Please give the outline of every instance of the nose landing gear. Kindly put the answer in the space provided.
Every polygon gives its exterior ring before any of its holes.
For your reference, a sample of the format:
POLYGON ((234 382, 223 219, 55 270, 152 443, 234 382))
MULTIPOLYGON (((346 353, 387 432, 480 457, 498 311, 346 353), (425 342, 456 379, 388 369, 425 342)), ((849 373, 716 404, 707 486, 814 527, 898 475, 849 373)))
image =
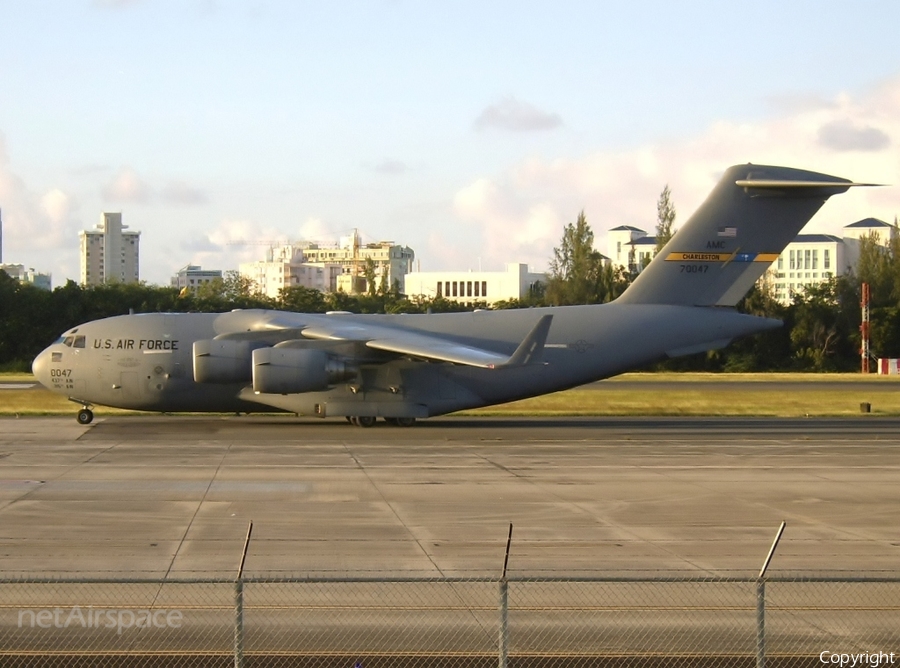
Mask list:
POLYGON ((94 420, 94 415, 91 409, 91 404, 77 399, 70 398, 70 400, 78 404, 81 404, 82 408, 76 415, 76 419, 79 424, 84 425, 90 424, 94 420))

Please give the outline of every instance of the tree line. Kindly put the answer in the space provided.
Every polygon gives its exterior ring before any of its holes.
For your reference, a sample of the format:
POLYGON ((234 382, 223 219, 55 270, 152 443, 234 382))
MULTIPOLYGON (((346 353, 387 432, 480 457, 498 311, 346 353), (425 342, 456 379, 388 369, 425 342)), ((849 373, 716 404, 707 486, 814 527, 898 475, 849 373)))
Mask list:
MULTIPOLYGON (((134 312, 221 312, 239 308, 260 308, 301 312, 348 311, 358 313, 416 313, 462 311, 489 307, 483 303, 462 304, 443 298, 406 297, 397 285, 375 280, 374 267, 366 267, 363 276, 367 289, 362 294, 328 293, 297 286, 284 289, 276 299, 256 292, 253 282, 234 271, 201 286, 196 292, 140 283, 81 286, 71 280, 50 292, 16 281, 0 270, 0 370, 28 370, 33 357, 66 330, 91 320, 134 312)), ((860 284, 865 281, 871 286, 871 350, 874 357, 900 357, 900 236, 883 248, 872 236, 860 240, 860 259, 854 272, 796 292, 790 305, 779 303, 763 280, 736 306, 741 312, 783 320, 786 326, 732 343, 726 349, 663 362, 655 367, 676 370, 733 371, 852 371, 860 368, 860 284)), ((546 283, 537 283, 524 297, 490 305, 494 309, 611 302, 626 290, 637 273, 608 263, 594 248, 594 234, 583 211, 574 222, 565 226, 559 245, 553 251, 546 283)), ((657 253, 674 233, 675 208, 667 185, 657 204, 657 253)))

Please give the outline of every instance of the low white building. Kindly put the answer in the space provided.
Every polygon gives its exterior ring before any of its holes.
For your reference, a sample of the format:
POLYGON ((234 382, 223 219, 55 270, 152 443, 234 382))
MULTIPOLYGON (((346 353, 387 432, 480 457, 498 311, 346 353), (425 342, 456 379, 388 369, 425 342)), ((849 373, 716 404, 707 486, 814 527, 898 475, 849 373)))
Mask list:
MULTIPOLYGON (((779 301, 786 304, 790 303, 794 293, 799 292, 809 286, 824 282, 832 277, 846 274, 855 268, 859 255, 859 239, 872 235, 880 245, 887 246, 897 233, 896 228, 892 225, 874 218, 868 218, 844 226, 841 236, 826 234, 800 234, 785 249, 767 271, 763 279, 772 287, 774 297, 779 301)), ((623 267, 631 273, 636 274, 656 255, 656 239, 639 228, 624 225, 609 230, 607 236, 608 253, 614 265, 623 267)))
POLYGON ((45 290, 49 291, 52 289, 51 280, 51 274, 46 274, 38 272, 33 268, 27 268, 21 264, 10 263, 12 264, 0 264, 0 269, 6 273, 12 278, 22 283, 28 283, 45 290))
POLYGON ((351 234, 340 238, 338 246, 324 246, 307 242, 297 247, 302 250, 304 262, 316 265, 340 265, 341 271, 336 274, 336 280, 325 290, 330 291, 340 290, 352 294, 362 292, 368 289, 364 276, 365 266, 370 260, 374 266, 376 287, 383 284, 390 288, 396 282, 402 286, 404 276, 412 270, 415 254, 411 248, 397 244, 392 241, 381 241, 363 244, 358 230, 354 230, 351 234))
POLYGON ((607 234, 607 255, 613 265, 623 267, 630 273, 638 273, 654 258, 656 251, 656 237, 648 235, 646 231, 632 226, 624 225, 610 229, 607 234))
POLYGON ((374 268, 376 288, 384 284, 390 288, 396 280, 402 285, 404 275, 410 271, 414 257, 413 249, 387 241, 363 244, 358 231, 354 230, 352 234, 340 238, 339 246, 323 246, 310 242, 289 243, 270 246, 264 261, 239 264, 239 273, 254 282, 260 292, 271 297, 277 297, 280 290, 294 286, 301 286, 325 292, 343 291, 352 294, 364 292, 369 288, 364 277, 367 263, 371 262, 374 268))
POLYGON ((497 302, 525 298, 537 282, 546 283, 546 274, 529 272, 527 263, 508 263, 505 271, 458 271, 412 272, 405 275, 404 292, 408 297, 422 297, 428 299, 439 297, 453 301, 465 303, 483 302, 489 305, 497 302))
POLYGON ((784 250, 768 270, 763 280, 771 285, 775 299, 786 304, 790 303, 794 294, 810 286, 825 282, 833 277, 847 274, 855 268, 859 258, 859 241, 862 237, 871 236, 882 246, 887 246, 896 233, 894 226, 874 218, 869 218, 844 226, 842 236, 827 234, 800 234, 784 250))
POLYGON ((186 288, 195 294, 199 287, 212 281, 223 278, 223 274, 222 270, 204 270, 199 266, 189 264, 179 270, 171 279, 171 286, 182 290, 186 288))
POLYGON ((240 263, 238 273, 252 281, 257 291, 271 298, 278 298, 282 289, 299 286, 326 292, 336 290, 338 278, 342 271, 342 264, 335 262, 306 262, 304 249, 298 245, 287 244, 269 248, 265 260, 251 263, 240 263))

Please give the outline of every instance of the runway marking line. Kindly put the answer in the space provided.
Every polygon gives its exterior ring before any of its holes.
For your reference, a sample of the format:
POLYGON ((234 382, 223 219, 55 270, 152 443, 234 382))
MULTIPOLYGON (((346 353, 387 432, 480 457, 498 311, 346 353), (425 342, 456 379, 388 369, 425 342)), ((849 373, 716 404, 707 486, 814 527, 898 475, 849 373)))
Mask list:
MULTIPOLYGON (((399 612, 419 612, 423 611, 440 612, 496 611, 496 606, 369 606, 352 604, 354 605, 256 605, 252 606, 244 605, 243 610, 268 611, 311 611, 316 610, 366 612, 380 611, 399 612)), ((534 612, 646 612, 669 611, 675 612, 738 611, 756 611, 756 605, 730 606, 635 606, 509 606, 509 611, 534 612)), ((794 606, 768 605, 766 609, 784 611, 815 611, 838 612, 900 611, 900 605, 888 606, 794 606)), ((107 610, 131 610, 134 606, 105 605, 101 606, 86 605, 75 606, 67 604, 44 604, 47 608, 95 607, 107 610)), ((178 606, 178 610, 191 611, 229 611, 234 609, 233 604, 219 606, 178 606)), ((11 604, 0 604, 0 610, 19 610, 23 606, 11 604)))

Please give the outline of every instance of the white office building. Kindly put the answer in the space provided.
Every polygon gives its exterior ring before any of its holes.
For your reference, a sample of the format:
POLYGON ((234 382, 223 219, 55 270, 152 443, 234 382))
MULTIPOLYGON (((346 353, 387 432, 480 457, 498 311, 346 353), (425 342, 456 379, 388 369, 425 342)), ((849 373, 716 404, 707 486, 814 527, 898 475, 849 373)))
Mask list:
MULTIPOLYGON (((762 279, 770 285, 777 300, 786 304, 791 302, 793 294, 813 285, 826 281, 831 277, 843 275, 854 269, 859 257, 859 239, 872 235, 880 245, 887 246, 896 234, 896 227, 875 218, 868 218, 844 226, 841 236, 826 234, 800 234, 784 250, 762 279)), ((624 225, 609 230, 607 237, 608 253, 614 265, 623 267, 632 273, 638 273, 656 254, 656 239, 639 228, 624 225)))
POLYGON ((362 244, 359 234, 355 229, 350 235, 341 237, 338 246, 322 246, 311 242, 291 243, 269 247, 265 261, 241 264, 239 268, 240 273, 254 282, 260 292, 271 297, 277 297, 280 290, 292 286, 301 286, 325 292, 343 291, 351 295, 368 290, 364 274, 367 263, 371 261, 374 267, 376 287, 383 285, 391 287, 396 280, 403 287, 403 278, 412 268, 414 253, 412 249, 390 241, 362 244))
POLYGON ((497 302, 525 298, 537 282, 546 283, 547 279, 546 274, 529 272, 527 263, 511 263, 506 265, 506 271, 467 271, 411 272, 405 276, 404 293, 411 298, 420 297, 428 299, 439 297, 453 301, 464 303, 484 302, 489 305, 497 302))
POLYGON ((171 286, 182 290, 186 289, 194 293, 203 285, 207 284, 215 280, 224 278, 222 270, 204 270, 200 266, 189 264, 179 270, 171 279, 171 286))
POLYGON ((613 265, 623 267, 630 273, 637 274, 652 260, 656 252, 656 236, 648 236, 647 232, 637 227, 624 225, 610 229, 607 234, 607 255, 613 265))
POLYGON ((794 295, 807 287, 824 282, 835 276, 845 275, 855 268, 859 258, 859 240, 870 235, 882 246, 887 246, 896 233, 892 225, 874 218, 868 218, 845 226, 842 236, 826 234, 800 234, 788 245, 769 269, 763 279, 772 287, 774 298, 785 304, 790 303, 794 295))
POLYGON ((301 246, 287 244, 270 247, 263 261, 239 264, 239 272, 242 276, 251 280, 258 292, 272 298, 278 298, 282 289, 299 286, 324 292, 333 291, 337 288, 338 278, 342 271, 342 264, 335 262, 307 262, 301 246))
POLYGON ((81 284, 88 286, 114 282, 130 283, 139 281, 139 252, 140 232, 127 230, 127 226, 122 225, 122 213, 103 213, 100 224, 94 229, 80 232, 80 252, 81 284))
POLYGON ((38 272, 33 268, 27 268, 21 264, 10 263, 12 264, 0 264, 0 271, 3 271, 12 278, 22 283, 27 283, 44 290, 50 291, 52 288, 51 274, 46 274, 38 272))
POLYGON ((363 273, 365 266, 370 259, 374 265, 376 286, 386 285, 389 289, 396 280, 402 288, 404 282, 402 278, 412 270, 415 254, 411 248, 397 244, 392 241, 382 241, 363 244, 357 230, 353 230, 351 234, 340 238, 338 247, 323 246, 313 243, 305 243, 301 245, 305 263, 320 265, 339 265, 341 270, 333 284, 326 288, 327 291, 343 291, 349 294, 359 293, 368 289, 363 273))

